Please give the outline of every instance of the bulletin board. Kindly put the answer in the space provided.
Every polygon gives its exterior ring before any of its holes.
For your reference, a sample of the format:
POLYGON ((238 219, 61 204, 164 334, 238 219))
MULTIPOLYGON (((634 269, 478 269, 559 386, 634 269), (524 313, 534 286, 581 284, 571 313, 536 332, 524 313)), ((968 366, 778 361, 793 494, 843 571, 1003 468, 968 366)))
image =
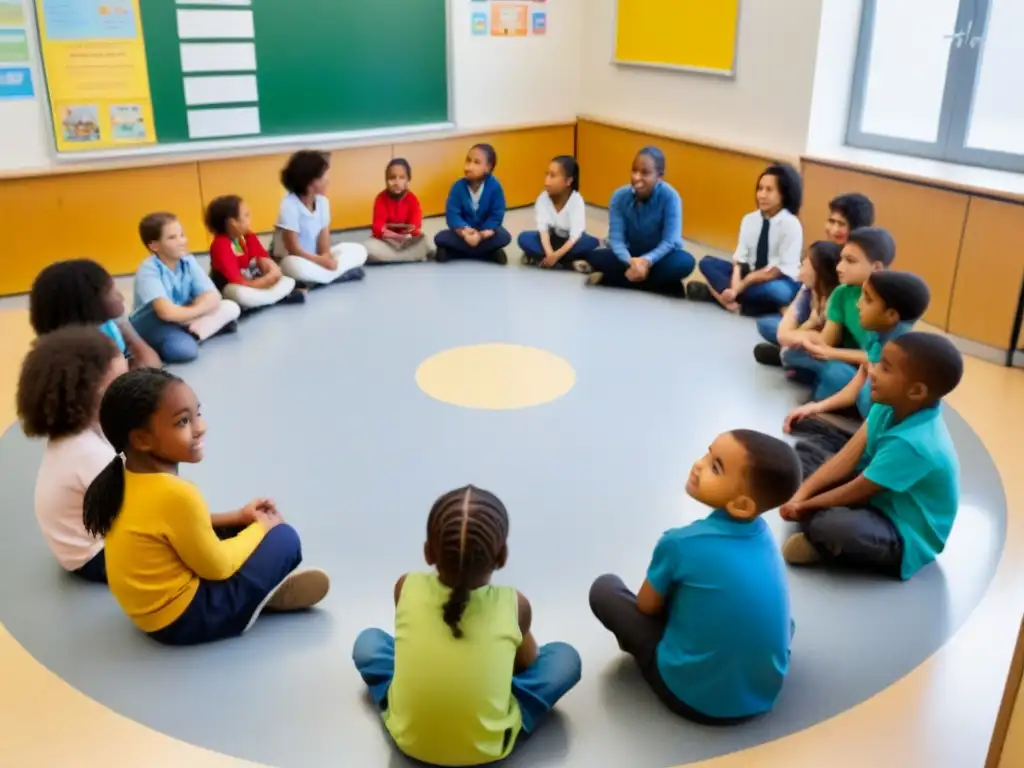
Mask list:
POLYGON ((735 75, 740 0, 617 0, 613 62, 618 64, 690 71, 727 77, 735 75))

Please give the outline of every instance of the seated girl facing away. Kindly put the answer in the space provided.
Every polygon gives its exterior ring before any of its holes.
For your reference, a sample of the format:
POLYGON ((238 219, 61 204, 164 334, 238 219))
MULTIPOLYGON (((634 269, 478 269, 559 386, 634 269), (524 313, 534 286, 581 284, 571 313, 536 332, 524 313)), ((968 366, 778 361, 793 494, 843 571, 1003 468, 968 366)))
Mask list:
POLYGON ((437 262, 445 262, 455 258, 471 258, 487 260, 503 265, 508 262, 504 248, 511 242, 511 235, 502 226, 506 210, 506 201, 501 183, 492 175, 497 163, 497 154, 490 144, 477 144, 470 148, 465 160, 464 177, 452 185, 446 204, 446 221, 448 228, 437 234, 435 238, 437 262))
POLYGON ((503 504, 491 493, 470 486, 446 493, 434 503, 427 521, 426 563, 437 571, 405 574, 395 583, 396 637, 376 628, 363 631, 354 643, 353 658, 398 748, 409 757, 436 766, 470 766, 496 762, 512 752, 518 740, 532 734, 549 711, 581 678, 580 656, 569 644, 553 643, 538 648, 531 631, 532 613, 530 602, 513 588, 492 586, 492 573, 506 565, 509 517, 503 504))
POLYGON ((748 315, 763 315, 775 313, 792 302, 800 287, 797 277, 803 248, 803 231, 798 216, 802 202, 802 182, 798 172, 789 163, 771 164, 759 177, 756 189, 757 210, 745 216, 741 223, 737 248, 731 261, 710 256, 702 258, 698 267, 708 283, 692 282, 687 285, 687 297, 696 300, 713 300, 729 311, 741 311, 748 315))
POLYGON ((331 246, 331 218, 329 201, 325 194, 328 186, 329 160, 325 154, 315 151, 303 150, 293 154, 281 174, 281 182, 289 194, 282 200, 276 226, 272 251, 275 259, 279 260, 281 271, 301 284, 320 285, 362 279, 364 275, 362 268, 367 258, 366 248, 356 243, 341 243, 331 246))
POLYGON ((160 358, 150 345, 145 342, 126 319, 124 298, 117 288, 111 275, 98 263, 84 258, 53 263, 43 269, 34 280, 30 294, 30 322, 36 334, 40 336, 70 325, 91 325, 97 327, 114 341, 121 353, 129 359, 131 368, 146 366, 160 367, 160 358))
POLYGON ((633 161, 630 185, 622 187, 613 194, 609 206, 609 224, 608 247, 595 250, 587 256, 588 265, 580 271, 592 271, 588 284, 624 288, 636 288, 678 297, 683 295, 683 280, 692 273, 695 263, 693 257, 683 249, 682 230, 682 202, 676 190, 663 180, 666 167, 664 154, 657 147, 646 147, 637 154, 633 161))
POLYGON ((586 221, 586 211, 584 199, 579 192, 579 165, 573 156, 562 155, 554 158, 549 165, 545 181, 545 188, 535 203, 537 230, 520 233, 518 244, 523 252, 523 264, 545 267, 573 268, 574 263, 585 264, 583 257, 598 247, 600 242, 594 237, 585 233, 586 221))
POLYGON ((35 512, 46 542, 62 567, 69 572, 88 581, 105 583, 107 579, 102 538, 87 533, 83 523, 83 500, 89 484, 115 457, 114 450, 103 436, 99 423, 99 405, 104 392, 112 381, 128 370, 127 361, 112 340, 95 328, 86 326, 68 326, 39 337, 23 361, 17 391, 17 411, 24 433, 29 437, 46 437, 47 443, 36 481, 35 512))
POLYGON ((800 266, 798 278, 802 285, 801 289, 782 317, 775 315, 767 315, 758 319, 757 330, 764 340, 754 347, 754 358, 763 365, 781 366, 781 347, 797 346, 812 333, 820 332, 825 324, 828 299, 838 284, 837 266, 841 256, 841 246, 831 241, 816 241, 807 250, 800 266))
POLYGON ((117 453, 90 485, 84 499, 84 524, 90 535, 106 537, 106 565, 111 592, 136 626, 158 642, 171 645, 191 645, 240 635, 252 625, 262 610, 293 611, 315 606, 329 591, 329 578, 320 570, 295 570, 302 560, 299 536, 283 520, 270 499, 256 499, 239 511, 211 515, 198 488, 178 477, 178 464, 201 462, 206 429, 194 391, 182 380, 162 370, 140 369, 116 379, 102 399, 99 416, 104 435, 117 453))
POLYGON ((372 238, 366 242, 369 263, 394 263, 426 261, 432 253, 430 241, 424 237, 422 230, 423 213, 418 198, 408 187, 412 177, 410 164, 404 158, 394 158, 387 164, 385 173, 386 188, 375 198, 372 221, 372 238))
POLYGON ((305 299, 305 291, 296 287, 295 279, 283 275, 279 266, 271 260, 259 239, 250 229, 250 209, 239 196, 230 195, 215 198, 206 209, 206 226, 214 237, 210 247, 211 278, 224 297, 235 302, 245 311, 280 303, 302 303, 305 299))

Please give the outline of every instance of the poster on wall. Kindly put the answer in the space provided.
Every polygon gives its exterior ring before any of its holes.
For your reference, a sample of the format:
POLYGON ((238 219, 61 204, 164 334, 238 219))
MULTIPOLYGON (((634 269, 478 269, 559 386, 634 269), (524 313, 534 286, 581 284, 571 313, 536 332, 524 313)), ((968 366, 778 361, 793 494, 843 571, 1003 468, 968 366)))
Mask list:
POLYGON ((531 27, 533 35, 545 35, 547 30, 547 13, 542 11, 536 11, 532 13, 531 27))
POLYGON ((95 150, 154 143, 156 139, 145 50, 137 0, 37 0, 41 50, 46 71, 58 151, 95 150))
POLYGON ((491 35, 503 37, 518 37, 527 36, 529 29, 528 23, 529 15, 529 8, 526 4, 494 3, 491 7, 491 35))
POLYGON ((17 99, 31 99, 34 95, 29 42, 24 11, 20 0, 0 0, 0 99, 8 100, 17 99))
POLYGON ((489 32, 489 22, 487 13, 483 12, 473 12, 471 19, 471 24, 472 34, 475 36, 487 36, 489 32))

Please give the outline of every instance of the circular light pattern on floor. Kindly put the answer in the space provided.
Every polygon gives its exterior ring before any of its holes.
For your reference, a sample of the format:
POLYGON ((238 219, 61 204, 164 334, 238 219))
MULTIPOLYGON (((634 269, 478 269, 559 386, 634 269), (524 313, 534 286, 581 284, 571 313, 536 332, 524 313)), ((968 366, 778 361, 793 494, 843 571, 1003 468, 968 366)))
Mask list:
POLYGON ((575 371, 569 363, 551 352, 533 347, 504 343, 486 343, 445 350, 426 359, 416 371, 416 382, 425 393, 440 401, 461 407, 488 410, 510 410, 531 407, 555 400, 566 394, 575 384, 575 371))

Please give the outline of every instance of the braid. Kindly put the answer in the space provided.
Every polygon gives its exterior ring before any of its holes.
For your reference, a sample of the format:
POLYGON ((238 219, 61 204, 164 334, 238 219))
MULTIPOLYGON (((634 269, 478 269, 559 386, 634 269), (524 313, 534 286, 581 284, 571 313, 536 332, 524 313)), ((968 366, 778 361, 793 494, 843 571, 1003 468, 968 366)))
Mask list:
POLYGON ((443 617, 457 639, 463 636, 460 622, 469 600, 472 587, 484 580, 497 566, 497 560, 506 542, 509 526, 507 511, 499 499, 492 493, 470 486, 446 493, 435 502, 428 519, 428 540, 438 560, 437 566, 442 572, 455 575, 455 582, 448 600, 443 607, 443 617))
POLYGON ((86 492, 83 507, 83 521, 86 531, 95 536, 104 536, 108 533, 121 509, 124 500, 125 480, 123 455, 129 449, 130 432, 145 425, 158 407, 165 391, 170 384, 182 381, 177 377, 161 369, 142 368, 118 377, 105 392, 100 405, 100 424, 104 434, 117 454, 92 482, 86 492))

